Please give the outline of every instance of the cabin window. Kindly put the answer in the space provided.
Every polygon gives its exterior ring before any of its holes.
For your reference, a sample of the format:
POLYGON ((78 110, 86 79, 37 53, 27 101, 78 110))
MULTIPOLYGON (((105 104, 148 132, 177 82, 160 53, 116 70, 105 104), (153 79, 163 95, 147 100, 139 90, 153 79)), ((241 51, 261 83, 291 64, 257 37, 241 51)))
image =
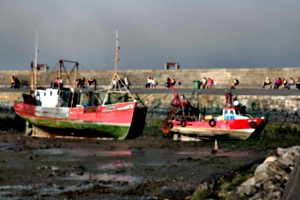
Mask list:
POLYGON ((230 113, 230 115, 234 115, 235 114, 233 110, 231 110, 230 113))
POLYGON ((226 109, 224 112, 224 115, 227 115, 228 113, 228 111, 226 109))
POLYGON ((37 90, 36 96, 40 96, 40 92, 38 91, 37 90))
POLYGON ((44 96, 46 96, 46 92, 44 92, 44 96))
POLYGON ((50 96, 52 96, 52 91, 50 91, 50 96))

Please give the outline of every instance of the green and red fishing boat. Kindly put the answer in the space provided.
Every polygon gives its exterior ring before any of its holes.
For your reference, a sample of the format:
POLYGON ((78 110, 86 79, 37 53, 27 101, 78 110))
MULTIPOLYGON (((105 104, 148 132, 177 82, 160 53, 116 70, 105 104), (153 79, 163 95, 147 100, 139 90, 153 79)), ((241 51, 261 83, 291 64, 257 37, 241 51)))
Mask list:
POLYGON ((60 60, 59 78, 62 71, 66 72, 66 77, 63 81, 69 81, 72 87, 63 87, 59 83, 56 88, 41 88, 35 87, 36 62, 31 64, 31 71, 33 76, 31 78, 31 94, 23 94, 24 102, 14 102, 14 109, 17 115, 26 120, 26 134, 35 137, 52 137, 75 138, 119 139, 134 138, 141 135, 144 127, 147 110, 145 106, 136 99, 124 85, 117 73, 119 48, 118 45, 118 34, 117 37, 117 43, 114 74, 112 80, 120 80, 120 88, 112 87, 112 82, 107 89, 100 91, 89 91, 89 103, 80 103, 80 96, 82 93, 82 89, 76 89, 76 75, 70 74, 78 71, 78 62, 60 60), (71 62, 75 63, 74 68, 68 73, 64 66, 64 62, 71 62), (98 94, 105 95, 102 99, 98 94), (73 77, 73 84, 72 82, 70 77, 73 77))

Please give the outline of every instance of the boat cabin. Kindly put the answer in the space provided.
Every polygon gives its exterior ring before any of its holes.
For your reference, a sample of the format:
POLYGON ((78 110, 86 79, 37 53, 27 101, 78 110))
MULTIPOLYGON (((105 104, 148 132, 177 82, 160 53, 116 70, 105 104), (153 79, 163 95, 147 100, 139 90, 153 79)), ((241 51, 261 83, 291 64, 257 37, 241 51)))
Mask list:
POLYGON ((241 113, 241 111, 239 107, 226 107, 224 108, 223 109, 222 118, 226 120, 241 119, 245 119, 250 118, 241 113))
POLYGON ((62 90, 55 89, 51 88, 46 88, 48 89, 39 89, 35 91, 35 96, 38 103, 38 105, 42 106, 43 107, 76 107, 76 105, 79 100, 79 95, 75 93, 72 92, 70 88, 65 88, 62 90))

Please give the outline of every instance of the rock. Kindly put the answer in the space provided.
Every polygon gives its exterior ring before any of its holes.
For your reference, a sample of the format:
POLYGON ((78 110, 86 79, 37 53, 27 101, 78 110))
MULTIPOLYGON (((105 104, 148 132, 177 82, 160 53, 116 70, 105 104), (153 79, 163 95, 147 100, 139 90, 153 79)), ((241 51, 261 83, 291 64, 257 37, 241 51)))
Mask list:
POLYGON ((297 157, 300 155, 299 149, 295 147, 296 148, 293 148, 287 149, 285 153, 279 158, 280 162, 281 162, 286 165, 289 166, 294 166, 296 162, 297 157))
POLYGON ((289 167, 279 161, 279 159, 277 159, 272 162, 268 161, 261 164, 257 167, 254 174, 256 182, 258 182, 264 179, 267 179, 272 177, 276 174, 279 174, 285 177, 289 176, 290 171, 289 167))
POLYGON ((294 151, 298 151, 299 154, 300 152, 300 146, 293 146, 295 147, 283 148, 279 148, 281 147, 277 148, 277 153, 279 156, 279 157, 283 156, 286 152, 291 150, 294 151))
POLYGON ((254 173, 255 181, 258 182, 263 181, 261 180, 265 179, 269 178, 269 173, 268 175, 267 171, 268 163, 270 162, 265 162, 267 163, 263 163, 259 165, 256 169, 254 173))
POLYGON ((263 163, 272 162, 278 159, 276 156, 270 156, 266 158, 263 163))
POLYGON ((243 183, 242 183, 240 187, 238 187, 237 192, 238 193, 239 193, 249 196, 255 193, 256 191, 257 193, 257 188, 255 186, 256 180, 255 182, 255 177, 253 177, 249 179, 243 183))
POLYGON ((264 199, 265 200, 269 200, 280 199, 282 195, 283 194, 279 191, 274 191, 269 193, 268 193, 264 199))
POLYGON ((193 192, 192 199, 203 199, 209 196, 213 193, 213 189, 215 184, 215 181, 213 181, 209 183, 207 182, 200 184, 194 193, 193 192))
POLYGON ((268 179, 264 180, 263 179, 262 185, 262 189, 265 190, 275 189, 277 187, 273 184, 277 182, 275 179, 271 178, 268 179))
POLYGON ((296 147, 284 148, 278 148, 277 153, 280 157, 272 156, 266 158, 262 164, 258 165, 254 172, 254 176, 243 183, 233 192, 229 194, 226 200, 230 200, 234 198, 238 199, 242 199, 246 198, 250 200, 267 200, 280 199, 282 195, 287 181, 291 173, 300 154, 300 146, 294 146, 296 147))
POLYGON ((250 198, 248 199, 251 200, 264 200, 262 192, 259 192, 257 193, 253 196, 250 198))

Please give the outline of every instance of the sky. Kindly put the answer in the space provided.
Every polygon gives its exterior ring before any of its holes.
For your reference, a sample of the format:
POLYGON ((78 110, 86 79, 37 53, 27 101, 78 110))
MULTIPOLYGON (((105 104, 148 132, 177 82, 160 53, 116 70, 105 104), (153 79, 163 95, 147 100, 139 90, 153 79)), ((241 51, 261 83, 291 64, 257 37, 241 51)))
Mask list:
POLYGON ((178 62, 181 69, 248 68, 265 68, 300 67, 300 0, 294 0, 284 1, 280 0, 121 0, 0 0, 0 70, 30 70, 30 61, 34 61, 35 45, 39 50, 37 64, 46 64, 52 69, 57 69, 59 59, 78 61, 82 69, 90 70, 95 69, 114 69, 114 65, 116 45, 116 29, 118 31, 120 51, 118 69, 164 69, 165 62, 178 62), (39 34, 38 46, 36 42, 36 30, 39 34))

